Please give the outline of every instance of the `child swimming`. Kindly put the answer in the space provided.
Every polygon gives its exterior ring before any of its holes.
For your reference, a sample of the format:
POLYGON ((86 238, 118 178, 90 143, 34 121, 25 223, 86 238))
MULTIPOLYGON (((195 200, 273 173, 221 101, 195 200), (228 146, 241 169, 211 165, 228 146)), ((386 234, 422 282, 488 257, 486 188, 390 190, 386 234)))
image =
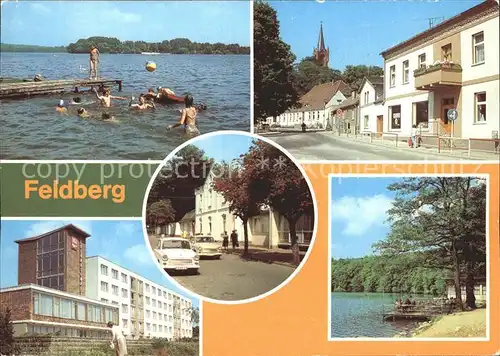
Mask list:
POLYGON ((60 113, 67 113, 67 109, 64 105, 64 100, 61 99, 59 103, 56 107, 56 111, 60 113))
POLYGON ((102 97, 95 89, 94 87, 94 91, 98 100, 100 100, 102 106, 106 107, 110 107, 111 105, 111 99, 122 100, 126 100, 128 99, 124 97, 112 96, 109 88, 105 88, 102 97))
POLYGON ((187 137, 193 137, 201 134, 196 126, 196 121, 197 109, 193 104, 194 98, 189 94, 184 97, 185 107, 181 112, 181 116, 179 122, 173 125, 169 125, 166 130, 169 130, 184 125, 184 130, 187 137))
POLYGON ((141 94, 139 97, 139 104, 132 104, 132 102, 134 99, 134 97, 132 97, 129 103, 129 107, 132 109, 141 110, 150 109, 154 109, 156 108, 153 102, 146 102, 144 95, 141 94))

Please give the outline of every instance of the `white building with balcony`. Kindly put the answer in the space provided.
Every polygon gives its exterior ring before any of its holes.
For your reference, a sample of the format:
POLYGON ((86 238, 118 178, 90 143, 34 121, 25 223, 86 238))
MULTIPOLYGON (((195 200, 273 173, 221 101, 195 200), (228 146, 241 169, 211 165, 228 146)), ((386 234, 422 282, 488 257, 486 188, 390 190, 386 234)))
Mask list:
POLYGON ((466 138, 491 138, 499 133, 499 8, 496 0, 486 0, 480 4, 425 31, 381 53, 384 58, 384 84, 385 112, 382 125, 383 131, 409 137, 413 124, 421 129, 422 134, 438 135, 447 135, 466 138), (458 110, 458 120, 452 123, 447 117, 447 112, 452 109, 458 110))
POLYGON ((176 339, 193 336, 193 326, 191 320, 192 301, 187 298, 122 267, 100 256, 94 256, 86 258, 86 291, 87 297, 119 307, 119 324, 127 338, 161 338, 176 339))

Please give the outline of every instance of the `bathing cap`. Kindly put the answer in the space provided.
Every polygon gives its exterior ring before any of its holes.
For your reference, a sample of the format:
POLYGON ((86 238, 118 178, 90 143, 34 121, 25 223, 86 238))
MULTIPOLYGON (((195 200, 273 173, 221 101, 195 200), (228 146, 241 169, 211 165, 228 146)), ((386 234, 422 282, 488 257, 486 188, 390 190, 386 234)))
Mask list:
POLYGON ((162 87, 160 86, 158 86, 157 89, 158 90, 162 89, 162 87))
POLYGON ((61 99, 59 103, 59 106, 64 106, 64 100, 61 99))

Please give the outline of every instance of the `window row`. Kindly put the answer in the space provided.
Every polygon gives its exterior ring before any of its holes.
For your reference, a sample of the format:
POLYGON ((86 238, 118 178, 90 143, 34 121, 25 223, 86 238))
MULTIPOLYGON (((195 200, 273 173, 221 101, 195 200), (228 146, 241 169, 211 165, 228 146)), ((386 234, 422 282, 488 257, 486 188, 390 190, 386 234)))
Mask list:
POLYGON ((101 306, 88 304, 67 299, 39 293, 34 293, 33 298, 33 314, 62 318, 103 323, 110 321, 117 323, 118 321, 118 310, 107 308, 101 306))

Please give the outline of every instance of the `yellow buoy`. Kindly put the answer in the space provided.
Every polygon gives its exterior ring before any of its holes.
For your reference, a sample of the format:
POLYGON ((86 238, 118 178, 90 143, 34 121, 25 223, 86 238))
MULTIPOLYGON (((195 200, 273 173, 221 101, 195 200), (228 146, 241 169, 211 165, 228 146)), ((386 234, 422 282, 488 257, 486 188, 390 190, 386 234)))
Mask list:
POLYGON ((147 71, 152 72, 156 70, 156 64, 154 62, 148 61, 146 64, 146 69, 147 71))

